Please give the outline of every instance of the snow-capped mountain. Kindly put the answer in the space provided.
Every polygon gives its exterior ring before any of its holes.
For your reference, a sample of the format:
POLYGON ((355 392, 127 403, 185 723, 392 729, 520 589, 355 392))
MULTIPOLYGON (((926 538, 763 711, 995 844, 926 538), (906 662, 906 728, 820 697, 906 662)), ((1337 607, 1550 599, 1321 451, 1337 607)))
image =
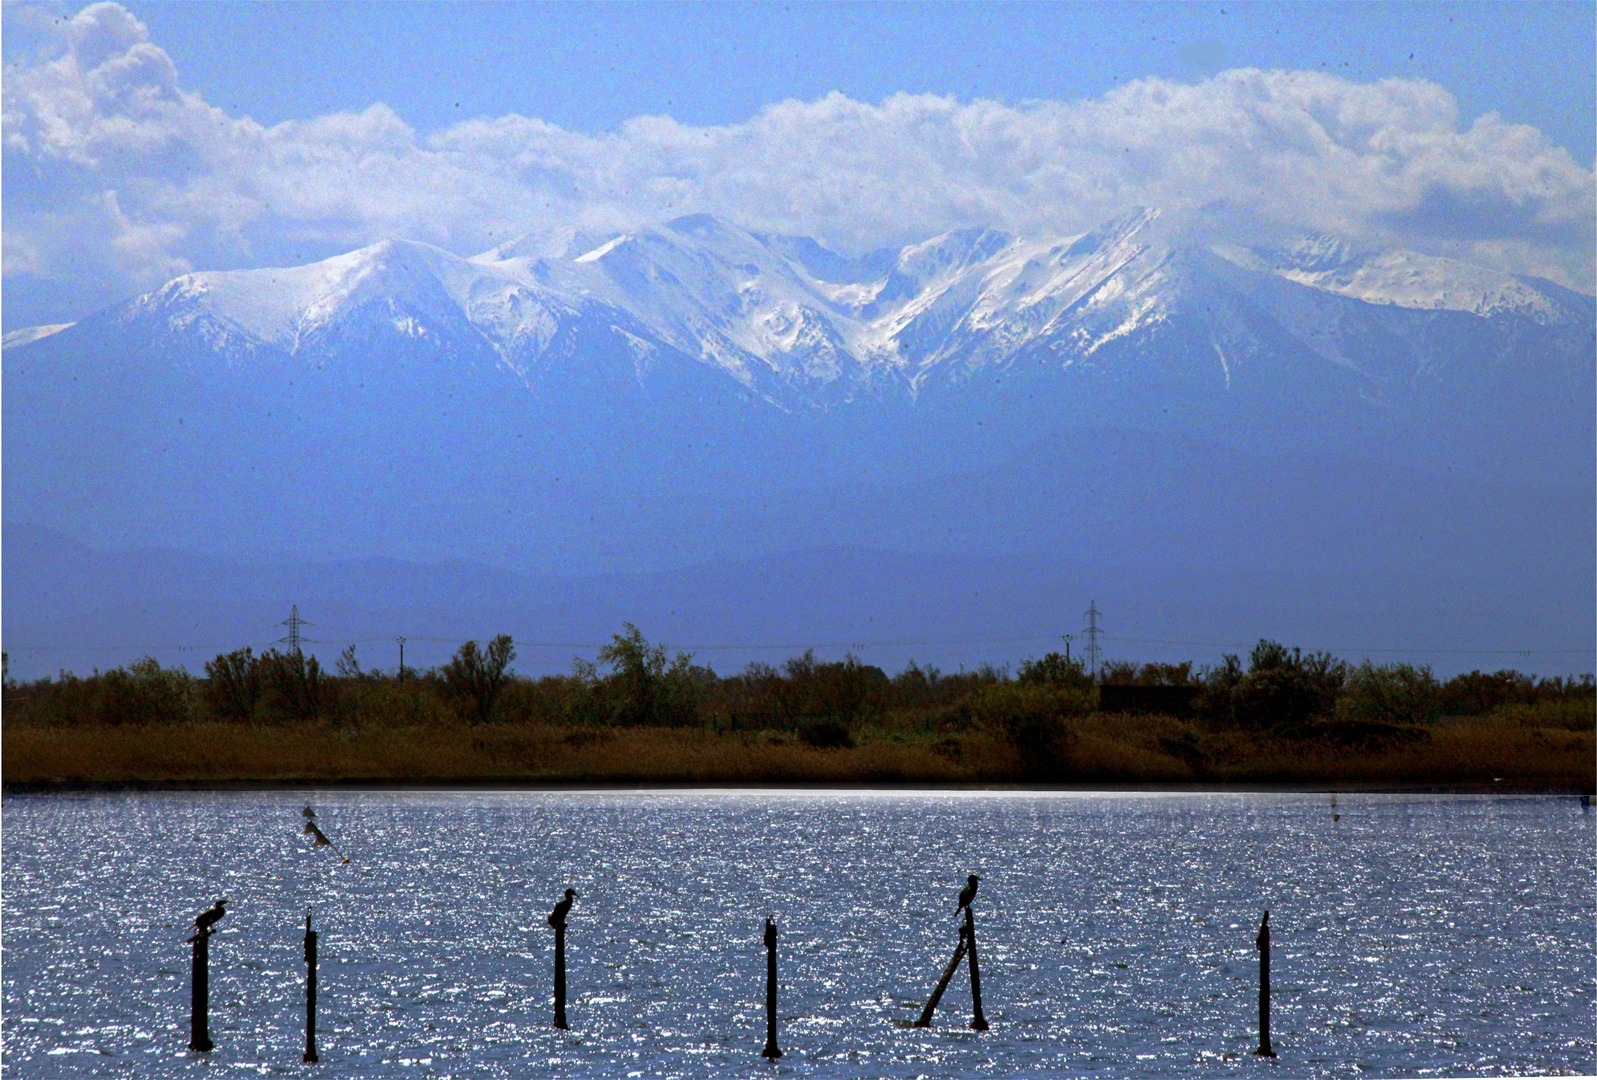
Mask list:
MULTIPOLYGON (((1140 522, 1181 501, 1205 516, 1203 473, 1169 488, 1211 445, 1259 462, 1306 454, 1455 478, 1590 490, 1594 433, 1594 300, 1553 284, 1407 251, 1360 251, 1323 236, 1281 249, 1216 242, 1149 209, 1071 237, 1019 238, 983 228, 951 232, 899 249, 845 258, 806 238, 762 235, 701 215, 614 235, 522 239, 468 259, 419 242, 389 241, 304 267, 195 273, 73 324, 8 335, 4 356, 6 516, 83 535, 261 551, 293 535, 331 553, 456 554, 621 568, 695 554, 732 556, 803 542, 929 544, 923 492, 980 472, 985 510, 972 549, 1056 543, 1063 505, 1080 514, 1108 488, 1095 486, 1032 508, 1033 492, 1066 479, 1145 492, 1140 522), (783 511, 758 499, 798 490, 840 494, 783 511)), ((957 513, 938 533, 949 544, 975 523, 957 513)))
POLYGON ((751 395, 793 409, 948 384, 1017 367, 1104 367, 1128 350, 1147 352, 1162 335, 1203 343, 1197 354, 1164 359, 1222 389, 1257 365, 1329 365, 1367 398, 1400 399, 1414 382, 1451 372, 1480 377, 1505 362, 1560 365, 1559 378, 1582 376, 1593 302, 1550 283, 1408 251, 1354 252, 1332 237, 1309 238, 1284 251, 1191 242, 1151 210, 1125 216, 1085 235, 1028 240, 981 228, 949 233, 891 252, 848 261, 805 239, 759 235, 702 215, 604 238, 574 235, 561 255, 526 253, 514 242, 468 259, 417 242, 389 241, 305 267, 187 274, 105 316, 162 347, 205 351, 235 366, 275 356, 313 367, 348 364, 394 348, 505 369, 531 381, 542 365, 590 349, 621 348, 641 372, 660 362, 697 361, 730 377, 751 395), (1466 315, 1483 348, 1464 358, 1437 324, 1466 315), (1558 355, 1520 356, 1528 336, 1544 339, 1558 355))

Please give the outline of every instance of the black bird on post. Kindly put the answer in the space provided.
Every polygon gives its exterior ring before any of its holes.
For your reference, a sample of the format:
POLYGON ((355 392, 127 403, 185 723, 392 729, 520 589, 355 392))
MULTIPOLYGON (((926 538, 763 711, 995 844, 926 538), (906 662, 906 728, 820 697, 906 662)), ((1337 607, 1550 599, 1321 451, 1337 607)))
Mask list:
POLYGON ((976 895, 979 885, 979 876, 971 873, 968 877, 966 886, 960 891, 956 915, 961 911, 970 907, 976 895))
POLYGON ((573 888, 566 888, 563 899, 557 903, 548 918, 548 923, 553 927, 560 928, 564 927, 566 919, 575 898, 580 895, 573 888))
POLYGON ((565 966, 565 942, 566 920, 574 899, 578 897, 576 890, 568 887, 562 900, 558 902, 548 917, 548 923, 555 929, 556 940, 554 1002, 554 1026, 561 1029, 568 1029, 565 1011, 566 993, 565 966))
POLYGON ((1256 938, 1256 947, 1260 955, 1259 1012, 1260 1043, 1255 1056, 1276 1057, 1271 1044, 1269 1009, 1270 987, 1270 950, 1271 938, 1268 920, 1270 913, 1266 910, 1263 914, 1263 918, 1256 938))
MULTIPOLYGON (((213 906, 200 914, 195 920, 196 936, 213 932, 211 928, 221 919, 226 916, 225 905, 230 902, 226 897, 216 901, 213 906)), ((190 938, 191 943, 196 939, 190 938)))

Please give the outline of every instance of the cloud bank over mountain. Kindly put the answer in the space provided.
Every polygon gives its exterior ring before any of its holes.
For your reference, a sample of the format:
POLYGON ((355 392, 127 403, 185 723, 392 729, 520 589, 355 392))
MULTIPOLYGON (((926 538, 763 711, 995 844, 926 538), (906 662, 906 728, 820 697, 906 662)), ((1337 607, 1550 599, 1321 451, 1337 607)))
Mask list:
POLYGON ((981 224, 1024 235, 1071 233, 1138 206, 1160 206, 1232 240, 1323 231, 1374 246, 1400 246, 1594 290, 1594 173, 1534 128, 1487 114, 1466 125, 1447 90, 1423 79, 1363 83, 1316 72, 1231 70, 1192 85, 1149 77, 1092 100, 1010 103, 902 93, 872 104, 837 95, 772 104, 744 122, 702 128, 661 116, 636 117, 612 132, 578 132, 519 115, 471 119, 434 132, 419 132, 386 105, 266 126, 220 109, 184 87, 174 63, 139 20, 118 4, 104 2, 52 23, 55 52, 9 65, 4 72, 5 274, 8 279, 88 284, 124 296, 191 269, 297 264, 389 237, 418 239, 467 255, 530 232, 526 245, 558 247, 571 229, 617 230, 688 213, 709 213, 770 233, 807 235, 851 254, 909 242, 945 229, 981 224))

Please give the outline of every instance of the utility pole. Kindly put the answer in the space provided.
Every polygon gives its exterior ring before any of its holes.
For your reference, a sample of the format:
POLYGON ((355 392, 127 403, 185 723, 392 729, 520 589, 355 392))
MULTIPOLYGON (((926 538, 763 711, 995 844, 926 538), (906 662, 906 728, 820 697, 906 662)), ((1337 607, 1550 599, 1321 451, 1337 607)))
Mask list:
POLYGON ((1102 631, 1098 624, 1098 620, 1102 613, 1097 610, 1094 600, 1085 614, 1088 620, 1088 625, 1085 631, 1088 640, 1087 651, 1087 660, 1091 675, 1096 679, 1101 655, 1099 641, 1102 631))
POLYGON ((278 639, 279 643, 286 643, 289 647, 290 652, 297 655, 301 653, 303 643, 310 639, 304 639, 301 634, 301 626, 314 625, 298 616, 297 605, 291 605, 290 617, 278 625, 288 627, 288 633, 284 638, 278 639))
POLYGON ((1074 635, 1070 634, 1061 635, 1065 643, 1065 658, 1068 664, 1071 658, 1071 652, 1070 654, 1071 645, 1074 635))
POLYGON ((399 649, 399 680, 404 680, 405 670, 403 652, 406 639, 403 635, 396 638, 399 649))

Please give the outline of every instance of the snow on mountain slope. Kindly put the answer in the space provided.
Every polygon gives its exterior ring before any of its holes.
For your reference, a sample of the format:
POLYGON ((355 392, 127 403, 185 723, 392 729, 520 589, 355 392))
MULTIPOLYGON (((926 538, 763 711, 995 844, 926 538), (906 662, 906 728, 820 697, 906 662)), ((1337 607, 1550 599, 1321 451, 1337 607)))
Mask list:
MULTIPOLYGON (((1510 274, 1407 251, 1355 252, 1333 237, 1308 238, 1283 251, 1194 242, 1156 210, 1142 210, 1075 237, 1019 238, 983 228, 955 231, 891 252, 847 260, 804 238, 762 236, 702 214, 609 236, 569 233, 521 237, 468 260, 421 243, 389 241, 304 267, 188 274, 114 311, 115 319, 222 356, 231 364, 272 351, 313 367, 381 356, 384 341, 498 362, 525 378, 541 363, 593 341, 622 342, 641 371, 668 354, 708 364, 768 401, 801 407, 833 403, 898 385, 915 395, 930 379, 951 382, 1026 359, 1059 369, 1099 364, 1181 320, 1210 346, 1164 362, 1206 365, 1215 386, 1229 387, 1240 363, 1265 362, 1287 341, 1303 356, 1373 380, 1367 392, 1380 396, 1415 376, 1462 363, 1421 316, 1455 312, 1494 324, 1577 330, 1591 321, 1589 299, 1510 274)), ((20 331, 6 339, 8 350, 32 340, 20 331)))
POLYGON ((6 333, 0 341, 0 348, 8 349, 32 343, 67 329, 74 325, 72 322, 61 324, 49 324, 23 328, 6 333))
POLYGON ((1336 239, 1322 236, 1306 238, 1284 252, 1262 253, 1235 247, 1219 248, 1219 253, 1246 268, 1274 273, 1285 279, 1321 291, 1369 303, 1427 310, 1459 311, 1481 316, 1512 312, 1544 324, 1560 318, 1559 304, 1521 277, 1451 259, 1404 250, 1356 254, 1336 239))
POLYGON ((749 233, 701 214, 674 220, 662 227, 622 235, 568 260, 543 260, 531 267, 516 262, 517 272, 535 271, 561 294, 588 298, 635 317, 660 343, 712 364, 752 387, 762 375, 830 382, 838 378, 854 359, 841 312, 806 273, 749 233))
POLYGON ((130 303, 120 316, 125 322, 143 321, 171 334, 196 333, 224 352, 253 352, 259 345, 319 363, 331 359, 317 349, 348 335, 357 326, 445 346, 477 333, 499 349, 546 345, 567 307, 545 290, 493 266, 470 262, 428 244, 388 240, 341 256, 296 268, 192 273, 130 303))

